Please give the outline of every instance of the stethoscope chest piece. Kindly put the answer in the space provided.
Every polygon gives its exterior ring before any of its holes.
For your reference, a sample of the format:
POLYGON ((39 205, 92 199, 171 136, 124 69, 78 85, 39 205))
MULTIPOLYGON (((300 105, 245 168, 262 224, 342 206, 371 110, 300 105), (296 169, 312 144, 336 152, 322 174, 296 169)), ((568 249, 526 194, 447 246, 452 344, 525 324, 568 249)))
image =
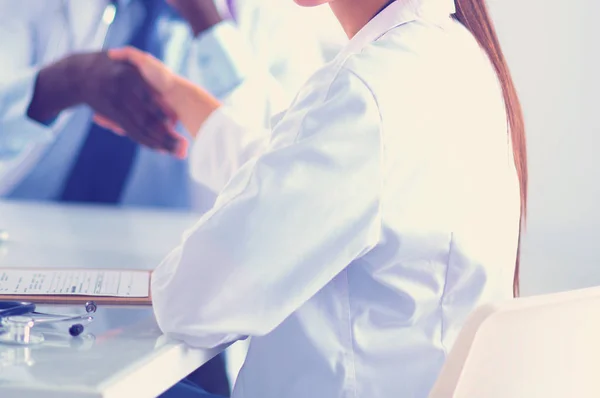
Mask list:
POLYGON ((81 336, 85 329, 83 325, 92 322, 94 318, 91 314, 95 313, 97 309, 97 305, 92 301, 85 303, 85 314, 69 316, 70 315, 59 315, 42 313, 35 311, 35 304, 26 302, 10 301, 0 301, 0 344, 17 345, 34 345, 43 343, 45 339, 43 334, 36 331, 38 325, 48 325, 68 322, 72 323, 68 331, 70 336, 75 337, 81 336))
POLYGON ((43 334, 34 332, 32 329, 35 324, 34 318, 26 315, 9 316, 2 319, 2 325, 6 331, 0 335, 0 343, 12 345, 34 345, 42 343, 44 340, 43 334))

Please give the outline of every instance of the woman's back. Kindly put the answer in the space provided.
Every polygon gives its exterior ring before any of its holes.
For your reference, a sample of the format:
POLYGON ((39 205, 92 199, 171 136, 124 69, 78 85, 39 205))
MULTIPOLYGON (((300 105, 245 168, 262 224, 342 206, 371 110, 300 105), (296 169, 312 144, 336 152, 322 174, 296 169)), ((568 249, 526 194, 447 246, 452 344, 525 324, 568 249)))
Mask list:
MULTIPOLYGON (((331 63, 312 78, 274 130, 272 145, 279 149, 299 140, 323 140, 309 156, 312 162, 336 158, 329 167, 347 171, 355 167, 353 190, 331 186, 331 202, 339 202, 340 213, 357 215, 350 225, 340 223, 340 229, 323 227, 331 234, 318 237, 323 252, 337 241, 330 232, 361 235, 331 257, 332 263, 346 257, 354 261, 268 335, 253 339, 247 359, 236 386, 234 397, 330 398, 335 397, 426 397, 466 316, 479 304, 512 296, 513 273, 519 233, 520 197, 501 86, 489 61, 468 31, 449 17, 453 6, 452 0, 437 1, 399 1, 389 6, 352 39, 349 46, 331 63), (331 142, 319 137, 319 128, 301 137, 288 137, 288 127, 296 124, 307 132, 334 114, 339 119, 326 124, 331 142), (340 139, 337 147, 332 135, 352 135, 360 144, 360 154, 340 139)), ((310 215, 321 219, 324 226, 337 217, 326 213, 310 215)), ((327 267, 328 256, 313 255, 327 267)), ((305 233, 320 235, 317 230, 305 233)))

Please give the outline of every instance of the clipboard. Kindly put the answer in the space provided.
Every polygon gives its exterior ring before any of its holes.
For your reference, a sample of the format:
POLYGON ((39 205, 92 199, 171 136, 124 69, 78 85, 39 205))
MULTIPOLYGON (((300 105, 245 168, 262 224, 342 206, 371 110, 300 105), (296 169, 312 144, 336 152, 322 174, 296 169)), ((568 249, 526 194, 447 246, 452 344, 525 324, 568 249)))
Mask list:
MULTIPOLYGON (((61 294, 38 293, 34 294, 0 294, 0 300, 21 301, 31 302, 37 304, 69 304, 71 305, 84 304, 89 301, 93 301, 99 304, 125 306, 152 306, 151 288, 150 285, 152 271, 148 270, 135 270, 89 269, 78 269, 60 268, 44 269, 8 267, 6 268, 0 268, 0 278, 5 270, 8 271, 28 272, 35 271, 48 273, 53 271, 72 272, 83 272, 87 271, 94 272, 135 272, 146 273, 148 276, 147 296, 137 296, 131 297, 120 295, 75 294, 77 293, 61 294)), ((0 279, 0 287, 3 280, 0 279)))
POLYGON ((48 304, 75 305, 84 304, 89 301, 93 301, 98 304, 122 306, 152 306, 152 301, 151 297, 129 297, 103 296, 77 295, 0 295, 0 300, 19 301, 30 302, 36 304, 48 304))

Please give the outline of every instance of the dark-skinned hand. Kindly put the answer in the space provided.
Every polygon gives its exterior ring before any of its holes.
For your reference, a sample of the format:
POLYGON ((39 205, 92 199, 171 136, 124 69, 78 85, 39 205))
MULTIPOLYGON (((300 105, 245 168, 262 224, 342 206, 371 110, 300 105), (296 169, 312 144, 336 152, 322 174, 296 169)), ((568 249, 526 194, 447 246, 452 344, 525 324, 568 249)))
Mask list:
POLYGON ((188 23, 196 36, 222 21, 222 19, 215 4, 214 0, 166 0, 168 4, 172 6, 188 23))
POLYGON ((143 145, 153 149, 176 153, 185 140, 173 131, 174 113, 162 103, 152 87, 145 81, 135 67, 126 62, 110 59, 105 52, 74 54, 44 68, 39 72, 36 82, 34 94, 28 110, 28 117, 43 122, 53 119, 64 109, 81 104, 87 104, 94 112, 118 123, 129 138, 143 145))

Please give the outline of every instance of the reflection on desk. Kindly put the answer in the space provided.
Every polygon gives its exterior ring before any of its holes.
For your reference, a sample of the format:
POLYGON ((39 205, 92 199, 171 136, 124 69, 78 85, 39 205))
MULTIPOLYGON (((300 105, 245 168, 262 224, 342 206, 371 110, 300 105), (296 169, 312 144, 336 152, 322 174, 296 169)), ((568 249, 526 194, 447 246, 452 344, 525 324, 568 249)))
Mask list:
POLYGON ((95 341, 95 336, 89 333, 76 337, 72 337, 67 334, 54 331, 43 328, 42 332, 45 339, 43 344, 39 345, 23 346, 17 345, 9 346, 11 345, 3 346, 0 350, 0 374, 2 374, 4 368, 30 367, 40 364, 51 364, 55 362, 58 356, 66 352, 65 348, 73 352, 91 350, 95 341))
POLYGON ((0 259, 0 266, 51 267, 123 268, 132 269, 153 269, 180 242, 183 232, 197 221, 199 216, 185 212, 157 211, 96 206, 71 206, 17 202, 0 200, 0 228, 8 232, 10 238, 0 245, 5 253, 0 259))
POLYGON ((121 314, 111 313, 112 309, 104 309, 104 315, 112 318, 121 325, 117 328, 94 327, 94 323, 90 324, 86 334, 77 338, 70 337, 64 327, 55 326, 39 329, 47 340, 43 344, 27 347, 18 347, 0 344, 0 356, 3 365, 0 369, 0 383, 23 384, 29 383, 44 384, 49 386, 69 384, 75 387, 83 387, 99 384, 113 375, 115 371, 135 362, 149 352, 159 347, 157 342, 161 334, 153 319, 147 310, 143 312, 146 317, 145 321, 134 323, 141 315, 137 309, 124 310, 117 309, 121 314), (10 377, 7 381, 7 372, 18 369, 19 378, 10 377), (128 323, 130 319, 134 324, 128 323), (9 362, 12 357, 14 362, 9 362))

